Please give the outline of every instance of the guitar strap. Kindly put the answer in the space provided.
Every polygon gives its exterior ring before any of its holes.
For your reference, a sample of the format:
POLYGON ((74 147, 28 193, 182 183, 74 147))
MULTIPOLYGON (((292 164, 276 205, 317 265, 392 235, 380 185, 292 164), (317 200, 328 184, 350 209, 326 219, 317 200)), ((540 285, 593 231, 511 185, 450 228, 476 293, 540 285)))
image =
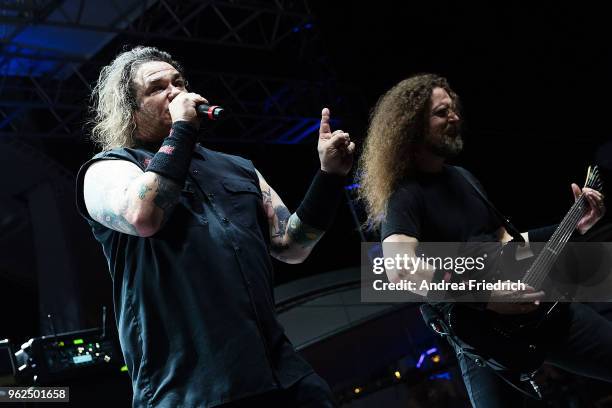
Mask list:
POLYGON ((514 239, 517 242, 525 242, 524 238, 521 235, 519 230, 511 223, 509 219, 502 214, 493 204, 488 198, 478 185, 476 181, 472 175, 465 169, 461 167, 457 166, 452 166, 472 187, 476 191, 480 197, 502 223, 508 232, 514 239))
POLYGON ((420 306, 420 312, 428 327, 441 337, 446 339, 459 353, 464 355, 480 367, 489 367, 494 374, 516 390, 529 397, 541 401, 542 397, 538 386, 533 379, 535 373, 522 374, 512 373, 491 361, 485 356, 480 355, 477 350, 462 342, 457 338, 452 329, 443 316, 432 304, 425 303, 420 306))

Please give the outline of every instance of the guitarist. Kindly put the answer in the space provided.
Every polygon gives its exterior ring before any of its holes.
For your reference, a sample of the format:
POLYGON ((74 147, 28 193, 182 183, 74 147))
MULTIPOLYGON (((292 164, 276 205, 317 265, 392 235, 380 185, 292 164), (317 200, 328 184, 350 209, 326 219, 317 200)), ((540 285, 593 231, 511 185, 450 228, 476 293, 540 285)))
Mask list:
MULTIPOLYGON (((424 74, 411 77, 400 82, 379 99, 372 116, 360 164, 360 195, 365 203, 370 224, 381 230, 381 238, 384 243, 396 242, 415 249, 419 241, 426 242, 508 241, 513 238, 536 242, 548 241, 556 226, 540 228, 523 233, 508 230, 511 226, 500 219, 479 195, 459 170, 446 164, 446 160, 458 154, 464 148, 460 130, 461 121, 458 96, 450 87, 446 79, 432 74, 424 74)), ((576 373, 612 382, 612 324, 583 304, 570 304, 565 334, 548 353, 548 362, 576 373)), ((459 352, 457 357, 471 402, 474 407, 519 407, 524 396, 506 383, 488 367, 481 367, 459 352)), ((589 208, 577 224, 578 233, 585 234, 605 213, 602 194, 592 189, 580 189, 575 183, 572 187, 575 196, 585 195, 589 208)), ((519 315, 535 310, 544 293, 528 289, 518 295, 522 303, 489 302, 485 307, 497 313, 519 315)), ((440 271, 418 269, 411 279, 441 280, 440 271)), ((390 282, 402 281, 404 270, 386 270, 390 282)), ((494 292, 490 296, 500 296, 508 294, 494 292)), ((426 292, 416 292, 426 297, 426 292)))

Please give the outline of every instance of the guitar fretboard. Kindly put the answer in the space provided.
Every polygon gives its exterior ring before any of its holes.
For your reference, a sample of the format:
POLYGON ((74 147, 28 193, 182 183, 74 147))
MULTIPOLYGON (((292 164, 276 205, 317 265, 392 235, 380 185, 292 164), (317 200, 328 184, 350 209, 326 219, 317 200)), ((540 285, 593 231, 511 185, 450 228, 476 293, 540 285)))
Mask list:
POLYGON ((579 220, 584 214, 586 207, 585 199, 582 195, 574 204, 562 221, 551 238, 547 243, 523 278, 523 282, 535 289, 540 289, 543 282, 556 261, 560 253, 562 252, 570 238, 579 220))

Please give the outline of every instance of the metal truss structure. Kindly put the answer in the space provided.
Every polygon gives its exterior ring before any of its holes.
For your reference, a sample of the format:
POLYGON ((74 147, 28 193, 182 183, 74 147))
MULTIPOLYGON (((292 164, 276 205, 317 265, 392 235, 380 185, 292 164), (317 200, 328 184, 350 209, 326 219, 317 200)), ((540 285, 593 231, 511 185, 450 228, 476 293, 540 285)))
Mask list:
MULTIPOLYGON (((79 138, 83 136, 90 87, 104 62, 96 60, 97 51, 110 42, 118 40, 144 42, 158 40, 233 48, 236 54, 248 49, 274 51, 282 47, 290 49, 299 58, 314 58, 304 54, 312 51, 317 37, 316 21, 305 1, 181 0, 134 1, 64 0, 0 1, 0 46, 2 50, 0 58, 0 136, 40 138, 79 138), (49 32, 47 42, 42 38, 49 32)), ((249 73, 201 72, 189 70, 189 82, 197 89, 215 97, 211 100, 233 113, 229 119, 208 127, 207 134, 212 140, 234 142, 298 143, 317 130, 321 106, 331 106, 345 112, 364 115, 363 105, 356 110, 353 105, 361 103, 359 93, 325 78, 298 80, 293 78, 269 77, 249 73)))
POLYGON ((33 25, 64 29, 118 34, 139 38, 150 39, 159 38, 167 40, 271 50, 292 33, 312 28, 312 15, 306 2, 281 0, 268 1, 210 0, 148 0, 137 2, 128 2, 130 7, 121 6, 117 0, 105 2, 93 0, 71 0, 67 1, 49 0, 25 0, 14 2, 4 0, 0 5, 0 23, 21 27, 33 25), (109 7, 114 9, 115 18, 111 21, 84 19, 87 14, 109 7), (133 13, 138 13, 140 17, 133 20, 133 13), (51 17, 50 13, 55 10, 59 11, 51 17))

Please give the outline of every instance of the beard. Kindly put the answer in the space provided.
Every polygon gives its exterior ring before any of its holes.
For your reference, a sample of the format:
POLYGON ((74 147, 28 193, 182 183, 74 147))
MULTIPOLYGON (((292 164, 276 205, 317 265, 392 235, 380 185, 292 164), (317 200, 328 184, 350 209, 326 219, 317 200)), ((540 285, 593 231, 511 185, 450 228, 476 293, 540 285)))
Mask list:
POLYGON ((434 140, 430 137, 426 137, 425 143, 426 147, 433 153, 443 158, 451 158, 456 156, 463 150, 463 141, 459 129, 453 126, 446 129, 440 138, 434 140))

